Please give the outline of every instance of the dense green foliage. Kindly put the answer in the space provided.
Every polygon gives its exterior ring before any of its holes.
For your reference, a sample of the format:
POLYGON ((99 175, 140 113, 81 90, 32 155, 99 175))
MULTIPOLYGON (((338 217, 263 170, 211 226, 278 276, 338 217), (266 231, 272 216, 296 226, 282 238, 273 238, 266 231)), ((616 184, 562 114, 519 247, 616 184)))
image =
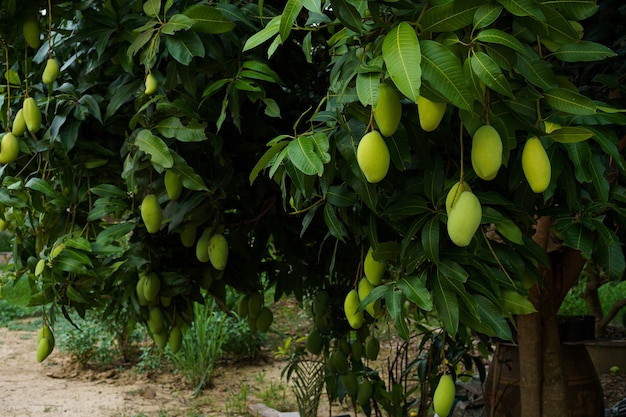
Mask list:
MULTIPOLYGON (((625 124, 618 99, 622 60, 614 60, 624 40, 596 15, 600 6, 593 0, 316 1, 199 3, 185 0, 51 2, 2 0, 0 14, 6 77, 0 100, 3 129, 9 132, 26 97, 33 97, 42 113, 41 126, 20 136, 20 156, 1 167, 0 212, 13 236, 13 276, 30 282, 32 305, 45 305, 52 322, 57 311, 84 313, 95 306, 102 307, 106 320, 147 320, 149 308, 135 293, 139 277, 155 272, 160 280, 159 298, 151 306, 162 310, 167 328, 191 323, 194 301, 202 301, 201 287, 223 301, 227 285, 247 295, 274 287, 275 295, 316 296, 315 326, 323 338, 324 353, 341 350, 329 341, 351 334, 342 309, 344 297, 363 276, 363 260, 372 246, 375 260, 385 263, 385 277, 362 305, 382 299, 385 313, 400 336, 408 340, 416 322, 428 317, 453 338, 465 339, 470 330, 510 340, 512 313, 531 312, 526 290, 539 276, 537 267, 547 263, 546 253, 531 240, 536 216, 553 216, 556 244, 574 248, 595 261, 609 279, 620 280, 625 266, 619 235, 623 229, 625 192, 622 182, 624 167, 617 125, 625 124), (386 140, 392 165, 381 183, 368 184, 355 159, 360 138, 375 127, 373 112, 383 80, 403 96, 400 127, 386 140), (447 235, 446 195, 456 181, 466 181, 482 205, 482 224, 466 248, 453 244, 447 235), (495 127, 502 140, 502 165, 492 181, 477 178, 470 159, 472 134, 485 123, 495 127), (551 161, 551 182, 543 193, 532 193, 522 172, 521 155, 525 141, 537 135, 551 161), (416 104, 419 95, 448 105, 442 124, 431 133, 421 130, 416 104), (226 269, 212 265, 204 248, 197 257, 195 240, 223 233, 230 247, 226 269), (157 195, 163 222, 157 232, 145 228, 140 208, 145 195, 157 195), (14 27, 36 15, 42 35, 39 46, 14 27), (177 174, 183 185, 182 195, 170 200, 164 179, 167 171, 177 174), (40 81, 46 63, 53 56, 60 65, 60 76, 48 85, 40 81), (563 126, 551 132, 545 122, 563 126), (191 235, 191 246, 180 239, 191 235)), ((366 312, 366 325, 350 337, 351 342, 366 342, 373 318, 366 312)), ((397 399, 391 394, 377 400, 392 414, 397 399)), ((613 18, 625 11, 609 1, 601 2, 613 18)), ((327 381, 334 388, 345 370, 340 365, 327 381)), ((353 371, 363 370, 362 359, 353 353, 350 360, 353 371)))

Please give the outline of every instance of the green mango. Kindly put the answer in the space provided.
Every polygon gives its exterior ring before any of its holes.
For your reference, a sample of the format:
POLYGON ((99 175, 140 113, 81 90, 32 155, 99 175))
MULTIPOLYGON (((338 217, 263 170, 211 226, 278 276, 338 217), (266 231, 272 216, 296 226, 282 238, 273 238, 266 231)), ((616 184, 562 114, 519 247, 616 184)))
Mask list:
POLYGON ((223 235, 218 233, 213 235, 210 239, 208 245, 208 251, 209 259, 214 268, 218 270, 224 270, 227 264, 228 259, 229 251, 228 243, 226 239, 223 235))
POLYGON ((378 100, 374 112, 374 118, 377 126, 381 134, 388 137, 393 135, 397 129, 400 123, 402 114, 402 107, 400 97, 393 86, 383 82, 380 86, 378 100))
POLYGON ((60 71, 59 65, 56 59, 52 58, 49 58, 44 69, 42 76, 42 80, 44 84, 50 85, 56 80, 59 75, 60 71))
POLYGON ((23 117, 27 128, 30 132, 34 134, 38 132, 41 127, 42 117, 41 112, 34 98, 32 97, 27 97, 24 101, 22 107, 23 113, 23 117))
POLYGON ((364 315, 363 311, 357 311, 360 303, 360 299, 357 290, 353 289, 349 291, 344 300, 344 312, 350 326, 354 329, 359 329, 364 323, 364 315))
POLYGON ((181 195, 183 190, 183 186, 182 181, 179 175, 172 170, 166 170, 164 177, 164 181, 166 192, 170 200, 175 201, 179 199, 181 195))
POLYGON ((4 164, 8 164, 13 162, 18 157, 19 153, 19 141, 15 135, 11 132, 7 132, 2 138, 0 142, 0 163, 4 164))
POLYGON ((436 130, 445 114, 447 103, 442 103, 434 102, 420 95, 417 100, 418 114, 420 125, 424 131, 430 132, 436 130))
POLYGON ((456 392, 454 380, 450 374, 446 374, 441 376, 433 396, 433 407, 435 412, 442 417, 447 417, 452 409, 454 402, 456 392))
POLYGON ((482 218, 482 210, 480 202, 476 196, 470 191, 463 191, 459 197, 456 203, 452 208, 447 223, 447 231, 450 238, 457 246, 463 247, 468 246, 475 233, 480 225, 482 218))
POLYGON ((494 179, 502 163, 503 144, 500 136, 496 129, 489 125, 485 125, 477 129, 473 136, 471 152, 471 158, 472 166, 477 176, 484 180, 490 180, 494 179))
POLYGON ((152 234, 158 232, 161 226, 162 220, 162 211, 159 203, 157 198, 155 194, 150 193, 145 196, 142 202, 140 210, 142 219, 147 229, 148 233, 152 234))
POLYGON ((377 286, 381 284, 384 275, 386 271, 386 266, 385 264, 374 259, 373 254, 374 251, 372 247, 370 247, 365 257, 363 267, 365 276, 372 286, 377 286))
POLYGON ((387 145, 379 132, 375 130, 365 134, 361 139, 357 147, 357 162, 367 181, 371 183, 377 183, 383 180, 387 174, 390 163, 390 154, 387 145))
POLYGON ((522 151, 522 166, 525 177, 532 191, 536 193, 543 193, 549 186, 551 179, 551 163, 546 151, 538 137, 533 137, 527 140, 522 151))

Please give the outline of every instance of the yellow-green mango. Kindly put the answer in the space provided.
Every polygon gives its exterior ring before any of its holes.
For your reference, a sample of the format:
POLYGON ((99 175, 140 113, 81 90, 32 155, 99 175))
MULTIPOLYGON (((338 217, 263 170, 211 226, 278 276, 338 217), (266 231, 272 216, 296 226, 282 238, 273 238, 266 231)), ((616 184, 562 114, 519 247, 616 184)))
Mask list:
POLYGON ((248 315, 256 319, 261 311, 263 307, 264 301, 262 293, 255 292, 250 294, 248 300, 248 315))
POLYGON ((57 60, 53 58, 48 58, 47 62, 42 75, 42 79, 43 83, 48 84, 52 84, 57 78, 60 72, 59 64, 58 64, 57 60))
POLYGON ((36 265, 35 270, 35 276, 40 276, 43 272, 45 268, 45 260, 40 258, 36 265))
POLYGON ((309 352, 315 355, 319 355, 323 348, 323 339, 319 331, 314 328, 308 335, 306 341, 306 347, 309 352))
POLYGON ((367 339, 365 346, 365 355, 367 359, 372 360, 376 360, 378 356, 378 354, 380 350, 380 344, 379 340, 375 337, 372 336, 367 339))
POLYGON ((224 270, 227 264, 228 259, 229 251, 228 243, 225 237, 221 234, 217 233, 212 236, 209 241, 208 248, 209 259, 214 268, 218 270, 224 270))
POLYGON ((167 345, 168 341, 168 333, 164 331, 157 333, 152 333, 153 341, 154 339, 155 343, 160 350, 164 350, 167 345))
MULTIPOLYGON (((360 299, 360 300, 364 300, 374 288, 367 278, 363 278, 359 280, 357 291, 360 299)), ((379 317, 381 310, 381 303, 380 299, 370 303, 366 306, 365 311, 369 313, 373 318, 379 317)))
POLYGON ((182 332, 180 328, 181 327, 175 326, 171 328, 168 338, 168 342, 172 353, 177 353, 180 349, 182 345, 182 332))
POLYGON ((341 349, 335 349, 331 355, 329 359, 329 365, 340 375, 346 375, 349 371, 349 364, 347 356, 341 349))
POLYGON ((34 98, 28 96, 23 103, 23 115, 26 126, 28 130, 32 133, 36 133, 40 130, 41 124, 42 119, 41 112, 34 98))
POLYGON ((29 15, 24 18, 23 27, 23 33, 25 41, 27 45, 34 49, 38 49, 40 45, 40 29, 39 22, 36 15, 29 15))
POLYGON ((463 191, 470 191, 471 193, 471 188, 468 183, 464 181, 461 184, 461 181, 457 181, 451 188, 446 197, 445 205, 446 207, 446 212, 448 216, 452 208, 458 199, 460 195, 463 191))
POLYGON ((360 303, 360 299, 357 290, 353 289, 349 291, 344 300, 344 312, 349 324, 353 329, 357 329, 361 328, 364 323, 364 311, 357 311, 360 303))
POLYGON ((390 163, 390 154, 387 146, 384 140, 378 131, 374 130, 365 134, 361 139, 357 147, 357 162, 367 181, 371 183, 379 183, 387 174, 390 163))
POLYGON ((362 406, 368 404, 373 394, 373 385, 369 379, 363 379, 358 387, 357 402, 362 406))
POLYGON ((417 100, 418 115, 421 128, 425 131, 430 132, 435 130, 439 125, 445 113, 447 105, 446 103, 433 102, 427 98, 420 95, 417 100))
POLYGON ((189 248, 193 246, 196 241, 197 229, 195 225, 187 224, 183 226, 180 232, 180 239, 183 246, 189 248))
POLYGON ((367 279, 374 287, 380 285, 386 270, 385 264, 374 259, 373 254, 373 249, 374 248, 370 247, 365 257, 363 267, 365 276, 367 279))
POLYGON ((559 124, 554 122, 546 121, 544 123, 545 131, 548 135, 549 134, 563 127, 559 124))
POLYGON ((140 306, 147 306, 149 301, 145 298, 144 293, 144 286, 146 278, 146 277, 147 276, 142 274, 139 279, 136 285, 136 293, 138 301, 140 306))
POLYGON ((463 191, 459 197, 456 203, 452 208, 447 223, 447 231, 450 238, 456 246, 464 247, 468 245, 479 227, 482 217, 482 210, 480 202, 476 196, 470 191, 463 191))
POLYGON ((27 129, 23 114, 23 109, 21 108, 17 111, 13 124, 12 129, 12 133, 17 136, 21 136, 24 135, 27 129))
POLYGON ((183 190, 183 186, 182 181, 179 175, 172 170, 166 170, 164 178, 165 189, 169 199, 174 201, 178 199, 181 195, 183 190))
POLYGON ((141 217, 145 225, 148 232, 152 234, 157 232, 160 229, 162 221, 162 210, 155 194, 151 193, 145 196, 142 202, 140 212, 141 210, 141 217))
POLYGON ((472 166, 477 175, 484 180, 490 180, 494 179, 502 163, 502 156, 503 146, 501 138, 496 129, 489 125, 483 125, 474 133, 472 142, 471 155, 472 166))
POLYGON ((374 116, 376 124, 381 134, 388 137, 393 135, 399 126, 402 114, 402 107, 400 98, 394 87, 386 83, 381 83, 380 87, 378 100, 374 112, 374 116))
POLYGON ((55 346, 55 338, 51 328, 47 325, 43 325, 38 331, 37 338, 38 342, 42 339, 44 338, 48 340, 49 344, 49 353, 51 353, 55 346))
POLYGON ((346 393, 352 398, 356 398, 358 391, 358 380, 356 374, 352 372, 349 372, 341 376, 341 382, 344 388, 346 393))
POLYGON ((158 82, 155 76, 151 73, 150 73, 146 76, 145 83, 145 88, 144 93, 147 95, 152 95, 156 93, 158 86, 158 82))
POLYGON ((256 318, 256 329, 262 333, 266 333, 269 329, 273 321, 273 313, 267 306, 263 306, 260 311, 256 318))
POLYGON ((249 294, 244 294, 239 301, 238 308, 238 314, 241 319, 246 318, 248 315, 248 310, 249 294))
POLYGON ((448 416, 453 406, 456 392, 454 380, 450 374, 446 374, 441 376, 433 396, 433 408, 437 415, 444 417, 444 416, 448 416))
POLYGON ((41 362, 46 359, 49 355, 51 351, 50 348, 50 343, 48 339, 47 338, 43 338, 38 341, 38 345, 36 353, 36 357, 38 362, 41 362))
POLYGON ((149 272, 145 277, 143 287, 143 294, 145 299, 149 302, 156 302, 161 287, 161 283, 158 275, 154 272, 149 272))
POLYGON ((531 137, 525 144, 522 153, 522 168, 527 181, 531 189, 536 193, 543 193, 548 187, 551 180, 551 164, 546 151, 538 137, 531 137))
POLYGON ((2 138, 0 142, 0 163, 5 164, 12 163, 16 159, 19 154, 19 142, 16 136, 11 132, 7 132, 2 138))
POLYGON ((152 307, 149 311, 149 317, 147 323, 149 329, 151 333, 160 333, 164 330, 165 326, 165 317, 162 310, 158 307, 152 307))
POLYGON ((212 228, 208 228, 204 229, 201 235, 196 243, 196 256, 199 261, 205 263, 209 262, 209 250, 208 252, 209 245, 209 241, 211 237, 212 233, 212 228))

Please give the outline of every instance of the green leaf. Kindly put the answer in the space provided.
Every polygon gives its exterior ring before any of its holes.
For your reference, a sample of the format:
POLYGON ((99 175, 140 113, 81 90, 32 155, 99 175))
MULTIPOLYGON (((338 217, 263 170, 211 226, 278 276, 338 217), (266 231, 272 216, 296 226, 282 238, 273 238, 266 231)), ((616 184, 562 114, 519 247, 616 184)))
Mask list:
POLYGON ((350 190, 345 184, 340 185, 334 185, 329 188, 325 195, 326 201, 334 206, 341 207, 350 207, 357 203, 357 198, 355 193, 350 190))
POLYGON ((462 283, 466 282, 470 274, 460 265, 456 261, 446 260, 445 262, 441 262, 438 266, 438 272, 451 280, 462 283))
POLYGON ((507 312, 512 314, 521 315, 529 314, 533 313, 537 311, 533 304, 528 300, 528 297, 522 295, 515 291, 510 290, 506 290, 501 293, 502 305, 502 309, 507 312))
POLYGON ((490 300, 484 296, 479 294, 475 294, 473 295, 476 300, 476 304, 480 319, 482 323, 492 329, 499 338, 506 340, 512 340, 512 335, 511 330, 507 322, 504 318, 500 309, 490 300))
POLYGON ((589 62, 598 61, 618 55, 613 50, 601 44, 589 41, 580 41, 575 43, 570 43, 562 45, 558 50, 551 54, 560 60, 566 62, 589 62))
POLYGON ((473 17, 473 23, 474 29, 480 29, 486 27, 490 25, 497 20, 503 10, 503 6, 496 4, 492 3, 488 3, 481 6, 477 9, 473 17))
POLYGON ((101 123, 102 123, 101 111, 98 103, 92 95, 88 94, 83 94, 78 101, 78 103, 84 105, 88 110, 90 115, 92 116, 101 123))
POLYGON ((282 16, 280 22, 279 32, 282 42, 283 42, 287 39, 298 16, 303 6, 301 0, 288 0, 283 10, 282 16))
POLYGON ((322 10, 321 3, 323 3, 319 0, 302 0, 302 3, 305 9, 306 9, 310 12, 321 15, 323 13, 322 10))
POLYGON ((86 253, 74 249, 66 248, 61 253, 61 254, 54 259, 54 268, 63 271, 73 273, 85 273, 87 270, 86 266, 92 267, 92 261, 86 253))
POLYGON ((87 219, 89 221, 94 221, 99 220, 119 210, 123 210, 127 208, 127 203, 117 198, 101 197, 96 200, 93 205, 88 214, 87 219))
POLYGON ((480 80, 493 90, 509 97, 513 97, 513 92, 506 78, 498 66, 489 55, 483 52, 479 51, 473 54, 470 58, 471 68, 480 80))
POLYGON ((401 22, 390 31, 384 38, 382 47, 383 57, 388 71, 394 83, 401 93, 414 102, 417 102, 421 81, 421 74, 420 65, 421 59, 420 46, 414 28, 407 22, 401 22))
POLYGON ((566 18, 577 21, 584 20, 593 16, 597 11, 599 7, 596 0, 541 0, 542 4, 553 8, 559 10, 566 18))
POLYGON ((204 57, 205 53, 204 46, 199 36, 194 31, 189 31, 185 32, 178 32, 172 36, 165 37, 165 41, 168 51, 172 56, 175 59, 183 65, 188 65, 194 57, 204 57))
POLYGON ((609 199, 610 189, 611 188, 605 172, 606 168, 601 156, 593 153, 591 163, 589 168, 591 173, 592 183, 593 184, 600 201, 604 202, 608 202, 609 199))
POLYGON ((457 0, 452 2, 448 2, 442 5, 431 7, 427 9, 422 18, 422 32, 451 32, 456 31, 468 25, 472 24, 476 11, 483 5, 484 1, 470 0, 457 0))
POLYGON ((403 310, 404 300, 403 292, 395 290, 390 286, 388 290, 385 294, 385 303, 388 311, 394 323, 396 331, 397 331, 399 336, 402 337, 405 341, 409 341, 410 337, 410 333, 405 319, 403 310))
POLYGON ((332 3, 333 10, 340 21, 347 27, 356 33, 360 33, 362 30, 362 19, 360 14, 356 7, 351 4, 345 0, 333 0, 332 3))
POLYGON ((97 235, 96 239, 94 244, 98 244, 104 246, 117 241, 121 238, 127 235, 135 229, 136 223, 132 222, 124 222, 121 223, 109 225, 97 235))
POLYGON ((480 42, 493 43, 506 46, 522 54, 527 54, 527 49, 518 39, 511 35, 498 29, 491 28, 489 29, 485 29, 481 31, 476 35, 475 40, 480 42))
POLYGON ((251 185, 262 170, 268 167, 278 153, 279 153, 290 143, 286 141, 282 141, 275 144, 270 147, 257 162, 251 171, 249 175, 249 181, 251 185))
POLYGON ((183 14, 176 14, 171 17, 168 20, 161 28, 161 33, 167 35, 172 35, 176 32, 182 30, 187 30, 191 28, 194 22, 188 17, 183 14))
POLYGON ((170 151, 174 162, 174 164, 171 168, 180 178, 184 187, 190 190, 199 191, 209 191, 202 177, 195 172, 193 168, 188 165, 184 158, 183 158, 174 151, 170 151))
POLYGON ((343 242, 347 232, 343 223, 339 220, 332 205, 328 203, 324 205, 324 218, 325 222, 332 236, 339 240, 343 242))
POLYGON ((498 0, 498 2, 504 6, 508 11, 514 15, 519 16, 532 16, 539 20, 544 21, 545 17, 540 7, 535 0, 498 0))
POLYGON ((461 109, 472 110, 473 96, 467 85, 460 59, 456 56, 446 47, 438 42, 427 40, 422 40, 420 44, 422 55, 422 73, 425 80, 427 80, 432 88, 441 94, 454 105, 461 109))
POLYGON ((459 320, 459 305, 456 293, 443 285, 443 280, 435 279, 434 282, 434 304, 440 319, 445 330, 453 337, 455 336, 458 330, 459 320))
POLYGON ((527 52, 526 54, 517 54, 517 59, 516 70, 530 83, 544 90, 549 90, 558 87, 555 76, 549 63, 543 60, 530 48, 526 48, 527 52))
POLYGON ((199 31, 212 34, 219 34, 228 32, 235 28, 235 24, 223 15, 221 11, 208 5, 202 4, 194 4, 183 11, 183 14, 191 20, 193 29, 199 31))
POLYGON ((512 221, 508 219, 504 219, 495 223, 496 230, 506 239, 510 241, 519 245, 523 245, 524 243, 521 229, 512 221))
POLYGON ((249 38, 246 41, 243 48, 244 52, 255 47, 260 45, 271 38, 278 34, 280 27, 282 15, 278 15, 273 18, 263 29, 257 32, 249 38))
POLYGON ((161 0, 146 0, 143 5, 143 10, 145 14, 149 17, 155 18, 159 16, 160 11, 161 7, 161 0))
POLYGON ((89 191, 93 194, 100 197, 108 197, 124 199, 128 197, 127 192, 123 190, 118 187, 111 184, 98 184, 97 186, 91 187, 89 191))
POLYGON ((426 257, 435 264, 439 264, 439 254, 440 232, 440 222, 439 217, 435 216, 427 222, 422 229, 421 240, 426 257))
POLYGON ((171 168, 173 165, 173 159, 169 149, 163 140, 156 136, 146 129, 141 129, 137 134, 135 140, 135 145, 143 152, 150 156, 151 161, 165 168, 171 168))
POLYGON ((433 307, 433 302, 432 297, 426 286, 424 277, 420 276, 408 276, 397 281, 397 286, 402 292, 407 299, 417 305, 422 310, 427 311, 431 311, 433 307))
POLYGON ((570 143, 581 142, 586 140, 594 136, 593 132, 585 128, 581 127, 564 127, 551 132, 549 136, 555 141, 562 143, 570 143))
POLYGON ((364 106, 370 106, 377 102, 380 82, 380 73, 359 73, 356 77, 356 90, 360 103, 364 106))
POLYGON ((41 193, 50 197, 57 197, 58 193, 55 191, 53 186, 47 181, 41 178, 34 177, 29 179, 25 186, 25 187, 41 193))
POLYGON ((174 138, 182 142, 193 142, 202 141, 207 139, 205 132, 206 125, 193 120, 186 126, 183 125, 179 117, 173 116, 160 120, 154 127, 160 134, 169 139, 174 138))
POLYGON ((315 150, 317 154, 324 164, 330 162, 331 158, 328 152, 330 145, 328 136, 322 131, 315 131, 312 135, 307 135, 314 145, 315 150))
POLYGON ((594 246, 594 250, 595 256, 594 260, 598 265, 602 266, 604 271, 608 276, 610 281, 617 281, 623 279, 624 272, 626 268, 626 262, 624 258, 624 254, 622 249, 622 245, 611 230, 602 225, 597 228, 600 239, 598 241, 594 246))
POLYGON ((313 141, 310 136, 300 136, 296 139, 291 141, 287 147, 288 157, 297 169, 307 175, 322 175, 324 170, 323 162, 315 151, 315 146, 313 141))
POLYGON ((548 105, 554 109, 568 113, 578 115, 590 115, 595 114, 597 108, 594 102, 590 99, 580 94, 568 89, 560 88, 556 88, 548 91, 544 92, 544 97, 548 105))

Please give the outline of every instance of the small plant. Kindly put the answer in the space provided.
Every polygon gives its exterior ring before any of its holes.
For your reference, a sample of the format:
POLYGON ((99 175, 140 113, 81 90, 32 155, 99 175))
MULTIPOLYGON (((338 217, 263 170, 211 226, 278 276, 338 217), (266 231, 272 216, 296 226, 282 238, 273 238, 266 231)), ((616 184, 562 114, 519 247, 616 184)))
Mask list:
POLYGON ((234 416, 243 415, 247 414, 247 405, 248 401, 247 394, 249 386, 245 384, 241 387, 241 391, 238 393, 234 393, 230 387, 229 389, 227 398, 225 402, 225 409, 226 415, 230 417, 234 416))
POLYGON ((236 316, 230 316, 225 319, 224 326, 224 339, 223 352, 230 355, 235 359, 254 359, 259 355, 261 347, 265 344, 265 334, 251 331, 247 321, 236 316))
POLYGON ((90 365, 107 365, 112 363, 119 355, 119 350, 115 344, 110 334, 97 323, 88 322, 79 328, 73 328, 64 333, 60 340, 61 349, 67 351, 72 357, 76 361, 83 367, 90 365))
POLYGON ((140 353, 139 361, 135 367, 138 372, 143 373, 154 371, 161 367, 161 356, 155 349, 154 345, 150 344, 152 345, 146 346, 141 346, 140 349, 141 355, 140 353))
POLYGON ((294 410, 296 407, 288 396, 288 392, 287 388, 283 383, 270 380, 268 385, 259 395, 259 397, 263 402, 267 406, 282 412, 294 410))

